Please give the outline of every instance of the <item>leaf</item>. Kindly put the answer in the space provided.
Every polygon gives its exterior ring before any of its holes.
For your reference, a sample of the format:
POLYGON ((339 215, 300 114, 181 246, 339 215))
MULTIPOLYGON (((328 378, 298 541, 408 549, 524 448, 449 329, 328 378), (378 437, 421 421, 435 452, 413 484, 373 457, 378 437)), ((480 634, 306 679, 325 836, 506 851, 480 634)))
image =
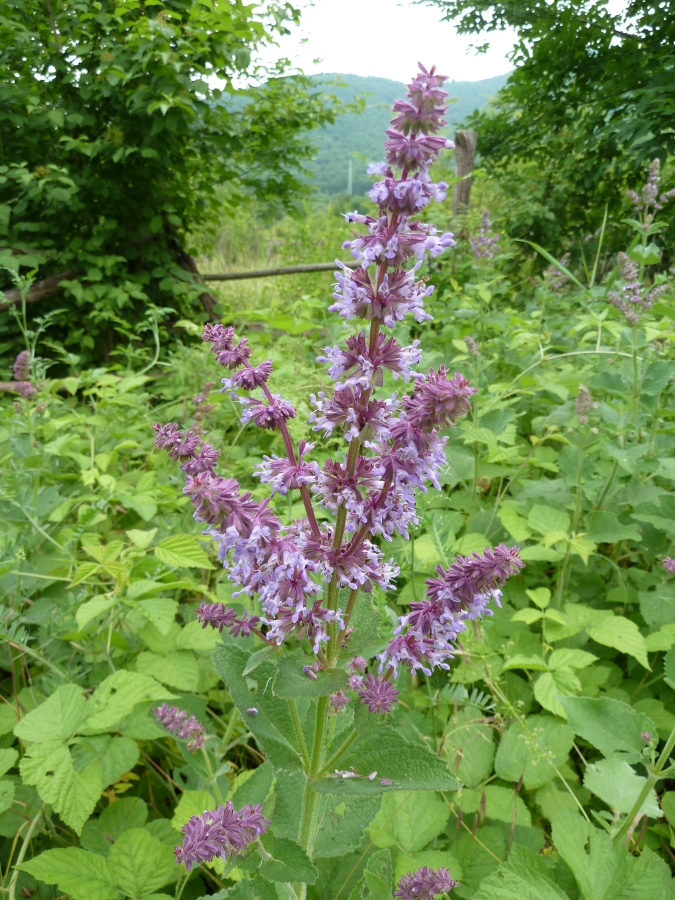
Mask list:
POLYGON ((511 616, 511 621, 525 622, 523 623, 530 625, 542 619, 543 615, 541 610, 530 608, 529 607, 517 611, 516 613, 511 616))
POLYGON ((157 597, 140 599, 133 603, 133 608, 137 609, 147 620, 153 624, 162 635, 167 635, 174 621, 178 607, 178 602, 168 598, 157 597))
POLYGON ((625 540, 640 542, 641 538, 641 533, 638 527, 634 525, 625 525, 620 523, 617 516, 613 513, 608 511, 599 511, 589 513, 585 523, 588 538, 596 543, 606 543, 613 544, 625 540))
POLYGON ((50 849, 31 860, 22 864, 21 869, 27 872, 40 881, 56 886, 75 900, 119 900, 120 896, 114 885, 113 875, 105 857, 73 847, 64 849, 50 849))
POLYGON ((416 871, 425 866, 435 870, 443 867, 448 869, 452 878, 458 881, 462 880, 462 869, 459 862, 453 852, 437 850, 429 850, 410 854, 402 852, 397 853, 394 870, 394 883, 398 884, 403 876, 416 871))
POLYGON ((640 632, 636 623, 622 616, 613 616, 605 619, 600 623, 586 626, 586 633, 599 644, 611 647, 632 656, 645 668, 650 670, 644 638, 640 632))
POLYGON ((574 737, 573 730, 566 724, 548 715, 533 715, 526 718, 523 723, 514 722, 508 727, 501 740, 495 759, 495 773, 505 781, 518 782, 522 775, 525 788, 529 790, 542 786, 556 776, 555 768, 564 763, 572 747, 574 737))
POLYGON ((543 610, 549 606, 551 598, 551 591, 547 588, 541 587, 534 589, 527 589, 526 594, 536 606, 543 610))
POLYGON ((245 805, 258 804, 264 803, 268 796, 274 781, 274 771, 271 763, 267 762, 252 771, 250 775, 243 783, 236 787, 235 791, 231 798, 236 810, 245 805))
MULTIPOLYGON (((614 813, 627 813, 631 811, 647 779, 638 775, 625 760, 615 759, 605 759, 587 766, 584 776, 584 785, 611 808, 614 813)), ((659 818, 661 813, 655 793, 652 789, 639 810, 652 818, 659 818)))
POLYGON ((201 790, 187 790, 182 793, 171 820, 172 827, 179 832, 192 816, 201 816, 206 810, 214 810, 217 804, 213 796, 208 792, 201 790))
POLYGON ((135 663, 137 671, 143 675, 148 676, 152 675, 159 681, 181 691, 194 692, 198 690, 200 681, 199 665, 191 651, 177 650, 164 655, 160 655, 149 651, 142 651, 137 657, 135 663))
POLYGON ((276 768, 295 769, 300 767, 299 750, 290 743, 294 730, 287 702, 274 696, 271 687, 276 674, 276 666, 268 658, 254 672, 260 689, 254 694, 241 674, 249 662, 250 654, 234 644, 220 644, 211 656, 216 670, 223 679, 244 721, 255 737, 259 747, 276 768), (247 712, 250 708, 258 709, 256 715, 247 712))
POLYGON ((256 876, 253 880, 241 881, 235 886, 203 900, 279 900, 279 896, 273 884, 264 879, 260 876, 256 876))
POLYGON ((355 778, 327 777, 314 782, 314 790, 326 794, 369 794, 401 790, 414 791, 453 791, 459 788, 459 782, 451 775, 446 763, 430 750, 422 745, 409 743, 388 725, 381 724, 365 729, 339 761, 340 770, 347 771, 351 770, 365 777, 355 778), (370 782, 366 776, 377 770, 378 776, 370 782), (381 783, 382 779, 391 781, 390 785, 381 783))
POLYGON ((494 730, 483 722, 484 717, 480 710, 468 705, 464 709, 460 710, 451 717, 445 731, 445 744, 449 766, 451 770, 463 784, 470 788, 475 787, 483 782, 492 773, 492 766, 496 749, 494 741, 494 730))
POLYGON ((522 798, 516 794, 515 789, 491 784, 484 787, 471 790, 463 789, 457 796, 457 805, 465 814, 474 814, 480 812, 483 802, 486 818, 505 822, 510 825, 514 819, 514 811, 516 826, 531 827, 531 815, 522 798))
POLYGON ((569 648, 563 648, 552 652, 548 659, 548 663, 549 669, 554 670, 559 668, 566 667, 573 669, 581 669, 590 665, 598 659, 598 657, 586 651, 569 648))
POLYGON ((315 673, 316 680, 309 677, 302 671, 303 664, 311 663, 310 657, 304 656, 290 655, 282 657, 279 661, 273 690, 275 695, 284 699, 326 696, 348 686, 348 679, 346 671, 337 669, 329 669, 315 673))
POLYGON ((410 853, 421 850, 445 829, 450 813, 446 803, 435 793, 411 792, 397 792, 388 794, 383 798, 380 810, 371 823, 368 830, 372 843, 381 848, 399 846, 405 851, 410 853))
POLYGON ((97 760, 101 763, 103 788, 115 783, 122 775, 132 770, 139 760, 140 754, 138 746, 135 741, 129 738, 120 736, 100 735, 101 736, 83 737, 77 738, 73 753, 77 770, 97 760))
POLYGON ((594 553, 596 549, 596 545, 586 537, 580 535, 576 535, 569 539, 568 544, 570 551, 580 557, 584 563, 584 565, 587 565, 590 555, 594 553))
POLYGON ((561 701, 574 732, 600 751, 606 758, 622 754, 626 760, 638 761, 646 744, 640 735, 647 730, 654 735, 657 729, 647 716, 636 711, 626 704, 613 698, 565 697, 561 701))
POLYGON ((14 728, 14 733, 24 741, 38 742, 67 740, 77 731, 85 716, 86 702, 81 688, 71 683, 58 687, 49 698, 22 718, 14 728))
POLYGON ((0 749, 0 777, 6 774, 8 770, 14 766, 19 756, 18 752, 12 748, 7 748, 3 749, 0 749))
POLYGON ((320 824, 313 852, 313 858, 344 856, 358 847, 362 840, 364 831, 380 809, 381 795, 377 794, 372 796, 362 796, 356 795, 345 797, 333 795, 326 795, 319 801, 319 818, 320 824))
POLYGON ((119 670, 102 681, 89 700, 86 709, 86 719, 79 731, 84 734, 94 734, 111 730, 123 719, 133 711, 137 704, 150 700, 155 701, 171 700, 175 696, 150 676, 124 670, 119 670))
POLYGON ((516 654, 508 658, 502 670, 507 671, 520 668, 535 671, 548 671, 548 666, 543 657, 536 655, 527 656, 522 654, 516 654))
POLYGON ((15 794, 15 786, 13 782, 7 779, 0 780, 0 815, 11 808, 15 794))
POLYGON ((20 771, 24 783, 36 787, 42 800, 52 805, 63 821, 79 835, 84 824, 93 811, 103 788, 101 763, 97 760, 78 773, 76 772, 71 755, 67 747, 61 744, 39 744, 32 747, 20 763, 20 771))
POLYGON ((650 363, 645 374, 640 390, 644 394, 657 394, 661 392, 675 375, 675 362, 671 360, 657 360, 650 363))
POLYGON ((288 883, 295 882, 313 884, 318 876, 318 869, 313 865, 305 852, 293 841, 282 838, 276 840, 273 847, 271 860, 264 860, 260 868, 260 872, 263 877, 273 882, 283 882, 288 883))
POLYGON ((645 645, 648 652, 667 651, 675 644, 675 624, 665 624, 657 631, 645 637, 645 645))
POLYGON ((547 710, 562 718, 566 718, 566 713, 559 699, 560 695, 573 695, 581 692, 581 683, 574 673, 569 669, 556 669, 555 671, 545 672, 537 680, 534 686, 534 695, 537 701, 547 710))
POLYGON ((664 658, 664 678, 671 688, 675 690, 675 649, 671 647, 664 658))
POLYGON ((122 833, 114 843, 108 855, 108 860, 114 876, 115 883, 123 894, 135 898, 153 892, 176 879, 177 869, 173 851, 144 829, 130 828, 122 833))
POLYGON ((194 536, 187 534, 177 534, 165 538, 156 545, 154 552, 157 558, 162 562, 173 567, 182 567, 208 569, 214 568, 199 542, 194 536))
MULTIPOLYGON (((392 881, 393 869, 390 851, 387 849, 374 852, 369 858, 364 874, 362 883, 368 890, 367 896, 369 900, 390 900, 392 891, 392 881)), ((362 887, 359 893, 364 896, 362 887)))
POLYGON ((531 536, 532 532, 528 525, 527 520, 516 511, 514 507, 504 504, 499 508, 498 516, 504 528, 516 542, 520 542, 528 540, 531 536))
POLYGON ((100 595, 82 604, 77 610, 75 615, 79 630, 83 630, 89 622, 108 610, 118 602, 118 597, 114 595, 108 596, 104 595, 100 595))
POLYGON ((559 532, 566 533, 570 530, 571 521, 568 514, 553 507, 535 504, 528 515, 527 521, 533 531, 543 535, 553 532, 559 532))
POLYGON ((111 841, 116 840, 127 828, 144 828, 148 815, 148 808, 146 803, 138 797, 119 798, 109 805, 97 819, 90 819, 84 826, 80 840, 83 847, 88 850, 106 855, 111 848, 111 841))
POLYGON ((551 870, 540 856, 515 843, 509 855, 508 862, 502 864, 496 871, 481 882, 479 890, 473 895, 474 900, 567 900, 568 895, 557 886, 551 876, 551 870))

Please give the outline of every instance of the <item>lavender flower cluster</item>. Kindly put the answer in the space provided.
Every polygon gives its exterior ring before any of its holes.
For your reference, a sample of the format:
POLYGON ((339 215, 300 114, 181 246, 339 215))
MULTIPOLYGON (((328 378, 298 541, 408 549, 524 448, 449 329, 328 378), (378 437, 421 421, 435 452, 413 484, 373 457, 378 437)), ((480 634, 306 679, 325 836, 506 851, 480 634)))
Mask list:
MULTIPOLYGON (((242 407, 242 423, 280 432, 285 454, 264 457, 255 474, 277 494, 299 491, 307 516, 289 525, 281 522, 267 499, 258 502, 234 480, 216 474, 218 452, 194 431, 183 432, 175 423, 155 425, 156 443, 181 465, 186 477, 185 493, 195 506, 195 515, 218 546, 219 557, 239 595, 259 598, 260 616, 247 616, 218 604, 202 604, 197 612, 201 624, 245 636, 253 633, 270 645, 280 645, 291 635, 308 638, 319 666, 334 666, 346 637, 358 591, 390 590, 400 570, 379 546, 397 534, 408 537, 410 528, 418 524, 416 493, 439 487, 439 470, 446 464, 442 433, 468 412, 474 389, 461 374, 439 370, 417 371, 422 356, 418 340, 405 347, 386 332, 410 314, 418 323, 430 318, 423 305, 433 288, 416 275, 424 259, 455 245, 453 237, 413 218, 432 201, 445 199, 447 184, 433 183, 428 170, 442 149, 454 146, 437 133, 445 124, 445 77, 421 66, 404 99, 396 102, 385 146, 385 161, 370 168, 381 177, 369 195, 378 207, 377 217, 348 213, 346 221, 365 226, 365 232, 344 244, 359 264, 354 271, 340 263, 332 310, 347 320, 364 319, 369 328, 348 338, 341 346, 326 347, 319 358, 335 383, 333 391, 312 396, 312 429, 328 437, 342 432, 348 447, 345 461, 330 459, 321 467, 311 459, 313 443, 293 444, 286 423, 297 415, 292 405, 267 387, 273 368, 271 360, 254 363, 246 338, 237 339, 231 326, 207 325, 203 335, 220 365, 230 371, 222 386, 242 407), (411 393, 380 398, 376 394, 388 377, 413 385, 411 393), (334 516, 333 524, 319 524, 313 503, 334 516), (350 596, 344 609, 339 604, 341 588, 350 596)), ((352 673, 351 687, 372 712, 389 712, 398 692, 389 682, 403 664, 427 674, 452 658, 454 642, 468 621, 489 613, 488 601, 498 602, 502 583, 522 566, 517 550, 503 546, 461 559, 429 581, 426 599, 411 606, 379 660, 379 676, 352 673)), ((337 712, 349 699, 340 691, 331 702, 337 712)))
POLYGON ((447 893, 455 887, 459 887, 459 882, 452 879, 449 870, 445 868, 434 870, 425 866, 413 873, 408 873, 402 877, 394 896, 403 900, 433 900, 439 894, 447 893))
POLYGON ((181 830, 185 836, 182 844, 175 849, 176 862, 184 864, 188 872, 195 866, 218 857, 225 859, 229 856, 240 854, 255 840, 265 833, 270 823, 262 814, 262 804, 246 805, 236 812, 230 800, 213 811, 206 810, 203 814, 191 817, 181 830))
POLYGON ((623 286, 620 292, 613 291, 608 294, 609 301, 622 313, 629 324, 636 325, 644 312, 652 307, 663 293, 668 290, 668 284, 655 285, 649 289, 644 285, 640 277, 638 264, 632 260, 624 253, 620 252, 617 256, 619 273, 623 286))
POLYGON ((159 707, 153 709, 157 722, 178 738, 187 742, 186 748, 190 753, 200 749, 204 746, 206 734, 203 726, 196 717, 177 707, 172 707, 164 703, 159 707))
POLYGON ((5 390, 11 389, 16 391, 27 399, 31 398, 37 393, 38 389, 31 381, 31 356, 29 350, 24 350, 18 354, 12 368, 12 372, 14 381, 10 383, 6 383, 5 390))
POLYGON ((660 194, 660 161, 657 157, 651 162, 647 180, 640 194, 632 190, 627 191, 627 195, 635 207, 637 211, 645 216, 645 225, 648 226, 652 224, 655 211, 661 210, 666 203, 675 197, 675 188, 660 194))
POLYGON ((472 253, 475 259, 482 259, 493 260, 500 250, 500 235, 493 232, 488 210, 484 210, 481 219, 481 227, 478 235, 471 238, 472 253))

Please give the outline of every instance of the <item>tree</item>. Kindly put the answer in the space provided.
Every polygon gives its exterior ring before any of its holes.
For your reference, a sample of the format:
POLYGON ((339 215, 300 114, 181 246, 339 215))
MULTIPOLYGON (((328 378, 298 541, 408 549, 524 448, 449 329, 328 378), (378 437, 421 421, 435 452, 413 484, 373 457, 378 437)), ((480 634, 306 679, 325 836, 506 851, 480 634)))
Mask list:
MULTIPOLYGON (((282 77, 282 67, 269 72, 251 64, 256 50, 286 31, 300 14, 292 4, 278 0, 249 6, 241 0, 9 0, 3 0, 0 17, 0 265, 16 270, 39 268, 39 280, 27 297, 41 314, 56 304, 63 307, 61 336, 65 342, 92 352, 111 347, 115 330, 132 334, 151 307, 172 307, 178 315, 212 314, 214 299, 195 278, 195 266, 189 251, 189 235, 208 222, 217 207, 235 208, 248 194, 290 208, 302 190, 298 167, 311 153, 306 131, 335 119, 335 105, 303 76, 282 77), (255 78, 262 85, 241 93, 235 86, 255 78)), ((11 289, 11 278, 1 277, 0 286, 11 289)), ((13 303, 18 292, 8 291, 7 300, 13 303)))
POLYGON ((507 180, 530 179, 538 183, 533 193, 541 193, 540 205, 533 205, 528 196, 522 196, 522 209, 512 211, 516 230, 543 243, 560 243, 566 234, 580 237, 596 228, 607 202, 614 211, 622 204, 626 183, 640 181, 646 162, 658 157, 663 162, 675 149, 675 1, 627 2, 622 10, 610 9, 606 0, 424 0, 440 8, 446 20, 453 21, 461 34, 477 34, 513 28, 518 38, 510 59, 516 67, 492 108, 471 117, 471 126, 480 132, 479 151, 490 167, 507 180))

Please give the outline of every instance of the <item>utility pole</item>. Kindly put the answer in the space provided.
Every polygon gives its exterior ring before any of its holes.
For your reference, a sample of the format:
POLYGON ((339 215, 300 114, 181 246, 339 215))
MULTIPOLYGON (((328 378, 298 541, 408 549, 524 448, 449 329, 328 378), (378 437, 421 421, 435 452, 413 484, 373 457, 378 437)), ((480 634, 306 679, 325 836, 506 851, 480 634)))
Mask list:
POLYGON ((353 179, 353 161, 350 157, 349 162, 348 171, 347 192, 350 197, 352 195, 353 179))

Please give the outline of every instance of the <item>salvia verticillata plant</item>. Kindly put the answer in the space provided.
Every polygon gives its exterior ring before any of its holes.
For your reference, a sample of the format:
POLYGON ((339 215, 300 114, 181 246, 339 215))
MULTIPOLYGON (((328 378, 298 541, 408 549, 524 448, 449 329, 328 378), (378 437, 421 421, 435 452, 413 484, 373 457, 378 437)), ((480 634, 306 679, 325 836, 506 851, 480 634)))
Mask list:
POLYGON ((489 212, 488 210, 484 210, 481 217, 481 226, 478 235, 471 237, 471 245, 474 258, 478 260, 481 259, 493 260, 500 250, 500 234, 493 232, 489 212))
MULTIPOLYGON (((439 135, 445 110, 444 77, 422 67, 408 87, 407 100, 396 101, 383 163, 369 167, 380 179, 369 194, 379 210, 375 216, 348 213, 346 221, 366 227, 363 233, 344 244, 359 264, 355 271, 340 263, 332 310, 347 320, 362 320, 367 327, 319 355, 335 385, 333 391, 312 396, 312 429, 326 436, 342 435, 346 443, 346 456, 319 464, 312 460, 313 444, 304 440, 294 445, 286 423, 297 415, 292 405, 268 386, 273 363, 252 359, 252 348, 227 325, 207 325, 203 335, 220 365, 229 371, 222 388, 242 405, 242 423, 281 433, 285 454, 266 456, 255 473, 273 494, 299 493, 306 514, 302 519, 283 524, 267 499, 259 502, 234 479, 217 474, 218 452, 194 430, 182 431, 177 424, 155 425, 157 447, 166 450, 186 474, 185 492, 213 541, 237 595, 257 601, 256 612, 242 612, 220 603, 202 603, 196 613, 201 624, 236 637, 256 637, 271 653, 294 637, 305 647, 305 657, 292 656, 300 683, 287 697, 306 780, 299 826, 299 845, 310 858, 316 837, 319 793, 313 786, 322 777, 361 783, 354 790, 400 789, 402 776, 390 771, 392 760, 384 755, 376 771, 361 771, 341 759, 366 725, 362 715, 379 717, 391 711, 399 693, 393 684, 403 666, 429 677, 435 668, 448 669, 458 637, 474 619, 490 614, 489 601, 499 604, 502 584, 522 566, 517 548, 499 547, 458 559, 427 582, 427 596, 411 604, 373 663, 349 653, 355 611, 374 587, 393 591, 399 570, 382 549, 395 534, 408 538, 410 528, 418 524, 415 495, 440 486, 439 471, 446 463, 444 432, 468 412, 474 389, 460 373, 451 374, 444 366, 420 372, 421 350, 417 340, 403 347, 390 332, 409 314, 419 323, 430 318, 423 305, 433 289, 417 272, 427 256, 434 257, 454 245, 454 237, 416 219, 429 202, 445 199, 447 184, 431 182, 430 165, 451 142, 439 135), (361 704, 360 724, 332 754, 327 724, 330 710, 338 714, 349 703, 350 691, 361 704), (293 697, 314 698, 314 725, 307 738, 293 697), (390 378, 413 388, 401 396, 383 391, 390 378)), ((260 809, 234 810, 230 804, 189 819, 177 858, 188 866, 239 851, 266 830, 260 809)), ((427 870, 403 878, 398 896, 431 896, 454 886, 448 872, 427 870)), ((243 713, 263 726, 265 710, 246 706, 243 713)), ((228 682, 234 698, 240 688, 228 682)))
POLYGON ((172 734, 176 736, 179 740, 186 741, 186 748, 190 753, 200 749, 204 746, 206 735, 204 727, 195 716, 176 707, 163 703, 162 705, 154 709, 156 720, 172 734))

